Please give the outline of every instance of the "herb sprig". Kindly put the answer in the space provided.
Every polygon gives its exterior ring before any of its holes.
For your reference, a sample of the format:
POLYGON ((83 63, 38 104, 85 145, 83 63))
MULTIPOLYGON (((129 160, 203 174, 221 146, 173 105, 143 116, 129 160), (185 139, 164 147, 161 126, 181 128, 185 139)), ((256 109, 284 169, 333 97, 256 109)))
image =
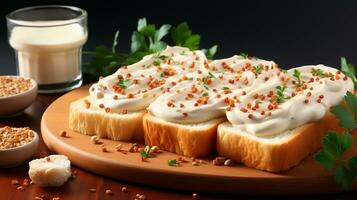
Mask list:
POLYGON ((257 65, 259 66, 253 66, 255 76, 257 77, 263 70, 263 66, 257 65))
POLYGON ((125 89, 131 85, 131 81, 132 80, 123 78, 119 80, 118 85, 123 89, 125 89))
POLYGON ((357 88, 357 80, 355 72, 355 68, 353 64, 347 62, 346 58, 345 57, 341 57, 340 61, 341 67, 341 71, 347 76, 351 78, 354 84, 354 87, 357 88))
POLYGON ((285 100, 291 98, 289 97, 284 95, 284 93, 287 87, 284 85, 282 86, 277 86, 276 89, 276 99, 278 103, 283 103, 285 100))
POLYGON ((330 76, 322 70, 318 68, 316 69, 317 68, 312 68, 311 73, 313 76, 317 76, 321 78, 325 78, 330 76))
POLYGON ((314 159, 325 167, 329 171, 334 175, 334 178, 338 184, 341 184, 345 189, 349 189, 353 181, 357 180, 357 156, 345 159, 343 155, 349 149, 353 146, 353 139, 350 132, 357 127, 356 118, 357 120, 357 98, 352 92, 347 92, 344 98, 347 108, 341 105, 335 106, 331 108, 331 112, 339 119, 339 125, 342 127, 348 129, 341 135, 334 131, 329 130, 327 134, 323 139, 323 146, 321 150, 316 154, 315 153, 314 159))
POLYGON ((301 76, 301 72, 299 70, 295 69, 293 73, 293 75, 297 80, 296 88, 297 87, 301 87, 302 85, 301 76))
MULTIPOLYGON (((89 63, 83 65, 82 69, 85 80, 90 81, 96 80, 100 76, 105 76, 110 74, 117 70, 121 66, 129 65, 139 61, 146 55, 155 53, 164 50, 168 45, 172 45, 186 47, 192 50, 196 50, 200 48, 200 44, 201 36, 197 34, 193 34, 191 30, 186 22, 181 23, 175 27, 169 24, 165 24, 157 28, 155 24, 148 24, 146 18, 142 18, 138 20, 137 29, 132 33, 131 38, 130 53, 123 53, 117 51, 119 31, 115 33, 111 49, 103 45, 95 47, 94 51, 87 51, 82 53, 91 56, 91 59, 89 63), (171 36, 171 40, 166 39, 169 34, 171 36)), ((214 56, 217 50, 217 44, 208 49, 201 49, 205 52, 208 59, 213 59, 214 56)), ((161 60, 155 60, 156 65, 161 60)))

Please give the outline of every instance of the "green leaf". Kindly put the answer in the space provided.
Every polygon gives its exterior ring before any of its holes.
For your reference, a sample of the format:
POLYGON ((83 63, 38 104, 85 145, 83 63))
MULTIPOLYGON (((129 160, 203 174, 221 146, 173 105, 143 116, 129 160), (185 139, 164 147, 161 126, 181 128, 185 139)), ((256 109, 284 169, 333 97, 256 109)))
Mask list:
POLYGON ((226 86, 222 87, 223 90, 229 90, 230 88, 226 86))
POLYGON ((147 45, 145 43, 145 37, 138 32, 136 31, 134 31, 131 38, 132 42, 131 43, 131 52, 134 53, 141 49, 143 49, 147 50, 147 45))
POLYGON ((334 131, 329 130, 326 135, 323 139, 323 146, 324 150, 330 153, 335 156, 342 157, 340 156, 344 153, 343 152, 341 148, 342 144, 341 146, 342 141, 338 133, 334 131))
POLYGON ((207 77, 211 78, 215 78, 214 74, 213 74, 210 72, 208 72, 208 74, 209 76, 207 77))
POLYGON ((238 54, 244 58, 244 59, 248 59, 249 55, 246 53, 242 52, 238 54))
POLYGON ((335 164, 334 156, 329 152, 325 150, 320 150, 316 155, 315 153, 314 159, 325 167, 327 170, 332 171, 335 164))
POLYGON ((346 103, 350 109, 354 114, 355 121, 357 118, 357 98, 352 92, 348 91, 347 92, 344 98, 346 103))
POLYGON ((200 35, 194 34, 196 35, 192 35, 184 42, 185 43, 181 46, 189 48, 191 50, 197 50, 199 48, 200 40, 200 35))
POLYGON ((160 29, 155 32, 154 40, 155 42, 160 41, 163 37, 167 35, 171 27, 171 25, 167 24, 165 24, 161 26, 160 29))
POLYGON ((171 159, 173 160, 168 160, 168 165, 171 166, 178 166, 178 163, 176 159, 171 159))
POLYGON ((116 48, 118 44, 118 40, 117 42, 119 35, 120 31, 119 30, 117 31, 116 32, 114 36, 112 48, 112 53, 115 53, 116 52, 116 48))
POLYGON ((339 166, 336 168, 334 177, 336 181, 338 184, 342 184, 345 189, 349 189, 351 186, 353 178, 353 173, 346 167, 342 165, 343 166, 339 166))
POLYGON ((185 22, 183 22, 181 23, 175 27, 172 28, 171 32, 171 36, 175 44, 179 46, 182 46, 188 38, 192 35, 192 31, 189 28, 188 24, 185 22))
POLYGON ((145 27, 147 26, 147 23, 146 18, 140 18, 138 21, 137 30, 140 31, 145 27))
POLYGON ((156 30, 156 26, 152 24, 151 24, 147 25, 148 26, 142 28, 139 32, 140 33, 144 36, 151 37, 149 38, 154 38, 154 37, 156 30))
POLYGON ((341 139, 341 149, 342 153, 346 152, 351 146, 352 148, 353 143, 353 139, 350 133, 346 132, 345 131, 341 139))
POLYGON ((209 95, 208 92, 205 92, 201 95, 204 96, 208 96, 209 95))
POLYGON ((207 50, 208 49, 202 49, 202 50, 206 56, 208 60, 209 59, 213 59, 215 54, 216 54, 218 46, 216 45, 213 46, 207 50))
POLYGON ((118 83, 118 84, 121 88, 125 89, 130 86, 131 82, 130 79, 128 79, 122 78, 124 79, 120 79, 118 83))
POLYGON ((355 68, 353 64, 348 63, 345 57, 341 57, 340 61, 341 65, 341 71, 347 76, 351 78, 354 84, 354 87, 357 88, 357 80, 355 72, 355 68))
POLYGON ((149 151, 145 151, 143 148, 140 152, 142 158, 150 158, 154 156, 152 154, 151 155, 149 151))
POLYGON ((340 120, 339 125, 342 127, 346 128, 353 129, 357 127, 357 122, 356 124, 355 119, 351 112, 348 111, 345 107, 341 105, 338 105, 331 108, 331 112, 340 120))
POLYGON ((355 156, 351 158, 347 161, 348 165, 349 168, 351 172, 353 172, 354 179, 355 178, 357 178, 357 156, 355 156))

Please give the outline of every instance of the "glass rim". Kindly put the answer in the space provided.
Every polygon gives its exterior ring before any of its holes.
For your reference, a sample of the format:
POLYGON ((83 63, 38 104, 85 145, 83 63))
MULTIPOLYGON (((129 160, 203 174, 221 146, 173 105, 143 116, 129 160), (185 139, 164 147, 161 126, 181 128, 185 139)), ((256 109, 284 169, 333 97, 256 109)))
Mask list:
POLYGON ((18 9, 13 11, 6 15, 6 19, 8 23, 12 23, 18 25, 28 27, 52 27, 68 25, 75 23, 77 23, 87 18, 87 14, 86 10, 74 6, 60 5, 42 5, 40 6, 32 6, 18 9), (12 15, 19 12, 24 12, 35 9, 40 9, 47 8, 63 8, 72 11, 80 12, 80 14, 72 19, 64 20, 47 20, 48 21, 51 22, 49 21, 57 22, 49 25, 39 24, 35 24, 34 21, 25 20, 21 20, 13 18, 12 15))

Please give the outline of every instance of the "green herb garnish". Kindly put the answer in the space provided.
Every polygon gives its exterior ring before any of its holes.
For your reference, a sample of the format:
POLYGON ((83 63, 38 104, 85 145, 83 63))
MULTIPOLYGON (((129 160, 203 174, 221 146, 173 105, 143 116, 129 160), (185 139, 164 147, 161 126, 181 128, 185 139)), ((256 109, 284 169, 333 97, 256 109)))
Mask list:
POLYGON ((341 71, 347 76, 351 78, 354 84, 354 87, 357 88, 357 80, 355 72, 355 68, 353 64, 347 62, 346 58, 345 57, 341 57, 340 61, 341 63, 341 71))
POLYGON ((171 166, 178 166, 178 163, 176 159, 171 159, 173 160, 168 160, 168 165, 171 166))
POLYGON ((325 78, 330 76, 322 70, 318 68, 317 69, 313 68, 312 67, 311 73, 313 76, 317 76, 321 78, 325 78))
POLYGON ((218 47, 219 46, 215 45, 210 48, 208 49, 202 49, 202 50, 206 56, 208 58, 206 59, 211 59, 211 61, 214 57, 217 51, 218 47))
POLYGON ((244 59, 248 59, 249 55, 247 53, 241 52, 239 55, 243 57, 244 59))
POLYGON ((150 155, 150 152, 145 150, 146 149, 142 149, 140 152, 141 157, 144 159, 153 157, 151 153, 150 155))
POLYGON ((161 63, 161 61, 157 59, 153 61, 153 65, 156 66, 160 65, 161 63))
POLYGON ((291 98, 289 97, 284 95, 284 93, 287 87, 284 85, 282 86, 277 86, 276 89, 277 96, 276 94, 276 99, 278 103, 283 103, 285 100, 291 98))
POLYGON ((334 175, 334 178, 337 183, 342 185, 345 189, 349 189, 351 186, 353 181, 357 181, 357 155, 346 159, 345 160, 344 153, 353 146, 353 140, 350 132, 357 127, 357 99, 355 95, 348 91, 344 98, 347 108, 341 105, 335 106, 331 108, 331 112, 339 119, 339 125, 344 128, 348 130, 341 135, 334 131, 329 130, 327 134, 323 139, 323 144, 322 148, 314 157, 315 160, 322 165, 329 171, 334 175))
POLYGON ((205 92, 201 95, 204 96, 208 96, 209 95, 208 92, 205 92))
POLYGON ((215 78, 215 76, 210 72, 208 72, 208 74, 209 76, 207 77, 211 78, 215 78))
POLYGON ((295 69, 293 75, 297 80, 296 88, 297 87, 301 87, 302 86, 301 77, 301 72, 299 70, 295 69))
POLYGON ((223 90, 229 90, 230 88, 226 86, 222 87, 223 90))
POLYGON ((122 78, 124 79, 120 79, 118 83, 119 86, 123 89, 125 89, 130 86, 131 83, 130 79, 128 79, 122 78))
MULTIPOLYGON (((185 21, 176 27, 171 28, 172 26, 168 24, 165 24, 158 28, 153 24, 148 24, 145 18, 138 19, 137 29, 131 34, 131 51, 128 53, 117 52, 119 32, 118 30, 115 34, 111 49, 104 46, 97 46, 94 51, 84 51, 83 54, 91 56, 91 61, 88 63, 83 65, 83 74, 85 81, 92 81, 97 80, 99 76, 106 76, 116 71, 119 67, 129 65, 137 62, 147 55, 159 52, 165 49, 167 45, 188 47, 191 50, 195 50, 199 48, 201 35, 196 34, 192 34, 192 32, 185 21), (171 35, 171 39, 167 39, 167 35, 171 35)), ((208 49, 203 49, 206 54, 207 58, 212 59, 217 49, 216 45, 208 49)), ((166 56, 160 55, 157 59, 166 59, 166 56)), ((155 65, 159 63, 155 61, 155 65)))
POLYGON ((263 70, 263 66, 253 66, 255 76, 257 77, 262 71, 263 70))

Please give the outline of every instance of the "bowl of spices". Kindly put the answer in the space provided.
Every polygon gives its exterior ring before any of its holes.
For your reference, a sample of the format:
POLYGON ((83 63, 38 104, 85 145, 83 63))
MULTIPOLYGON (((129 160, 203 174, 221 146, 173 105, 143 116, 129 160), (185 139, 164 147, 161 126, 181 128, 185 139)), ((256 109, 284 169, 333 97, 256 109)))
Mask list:
POLYGON ((12 167, 20 164, 28 160, 32 157, 38 146, 39 142, 39 137, 37 133, 27 127, 18 128, 6 126, 0 128, 0 167, 12 167))
POLYGON ((19 76, 0 76, 0 117, 10 117, 22 113, 24 109, 25 109, 33 103, 37 95, 37 83, 33 80, 28 78, 24 78, 19 76))

